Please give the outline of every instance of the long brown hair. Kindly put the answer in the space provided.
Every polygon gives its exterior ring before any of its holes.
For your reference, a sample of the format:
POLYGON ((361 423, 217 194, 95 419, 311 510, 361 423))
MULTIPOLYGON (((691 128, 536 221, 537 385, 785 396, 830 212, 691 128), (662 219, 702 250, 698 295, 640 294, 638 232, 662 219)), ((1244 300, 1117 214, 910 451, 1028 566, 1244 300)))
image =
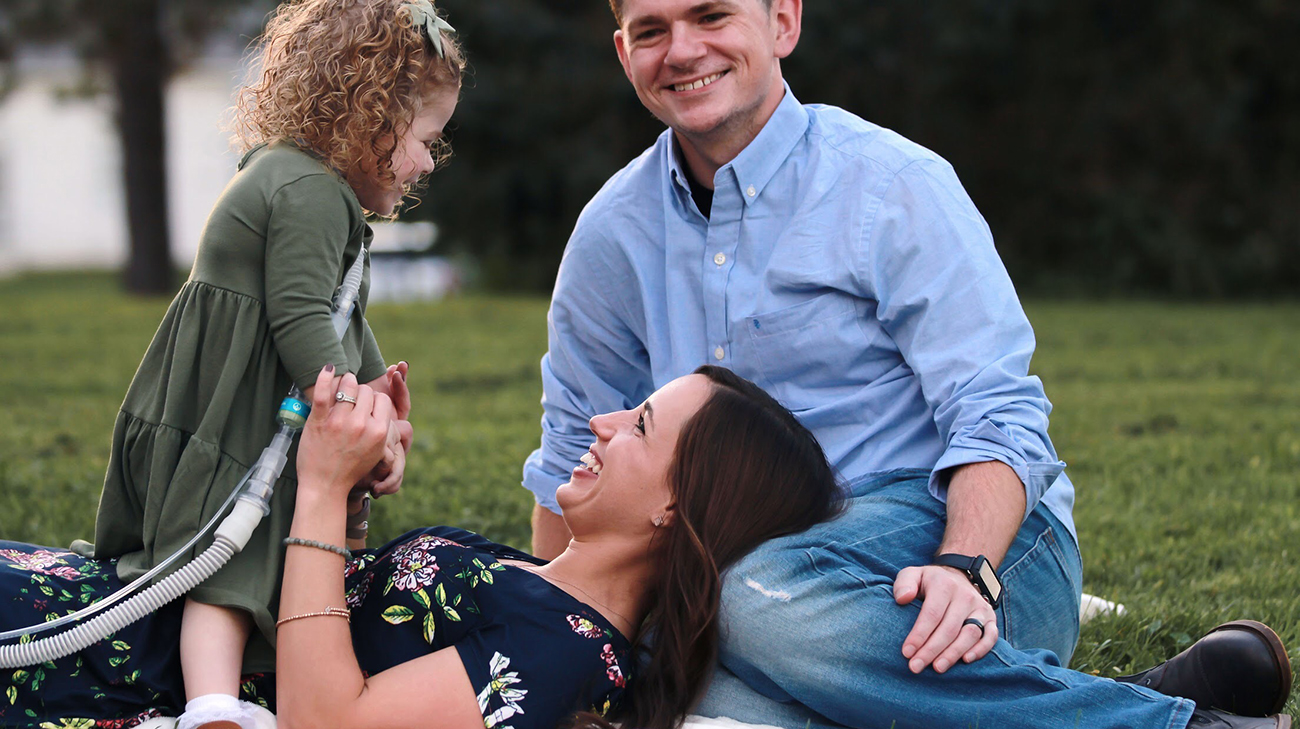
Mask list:
MULTIPOLYGON (((724 570, 765 540, 803 530, 838 514, 843 505, 843 492, 816 439, 793 415, 759 387, 724 368, 706 365, 695 370, 713 382, 713 392, 699 411, 683 426, 668 473, 675 504, 675 518, 661 530, 655 556, 660 565, 652 591, 651 608, 637 635, 639 670, 635 669, 629 704, 616 718, 626 727, 641 729, 674 729, 703 692, 719 649, 718 613, 724 570)), ((588 714, 578 717, 578 725, 609 727, 606 722, 588 714)))

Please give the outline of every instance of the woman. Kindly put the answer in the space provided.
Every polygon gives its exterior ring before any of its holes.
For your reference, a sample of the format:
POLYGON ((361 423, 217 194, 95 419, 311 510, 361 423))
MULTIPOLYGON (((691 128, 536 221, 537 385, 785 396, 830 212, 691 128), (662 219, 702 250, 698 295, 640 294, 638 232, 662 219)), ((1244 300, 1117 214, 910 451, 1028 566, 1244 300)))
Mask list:
MULTIPOLYGON (((437 528, 412 532, 382 548, 345 561, 343 550, 348 492, 380 459, 389 442, 392 402, 347 375, 338 381, 322 370, 298 456, 299 484, 279 610, 276 675, 249 677, 241 687, 245 699, 276 709, 281 726, 553 727, 577 711, 620 712, 626 725, 657 729, 672 726, 697 699, 715 654, 720 571, 764 539, 806 528, 835 514, 841 497, 835 478, 814 438, 786 411, 754 385, 721 368, 705 367, 664 387, 636 409, 592 418, 595 442, 558 496, 574 541, 550 564, 463 531, 437 528), (632 665, 643 666, 634 684, 627 684, 632 665)), ((128 727, 181 708, 176 655, 178 610, 168 608, 75 656, 6 676, 0 723, 128 727)), ((23 545, 3 544, 0 560, 0 620, 6 626, 30 623, 71 603, 88 602, 116 587, 112 566, 23 545)), ((253 715, 233 726, 254 726, 253 715)))

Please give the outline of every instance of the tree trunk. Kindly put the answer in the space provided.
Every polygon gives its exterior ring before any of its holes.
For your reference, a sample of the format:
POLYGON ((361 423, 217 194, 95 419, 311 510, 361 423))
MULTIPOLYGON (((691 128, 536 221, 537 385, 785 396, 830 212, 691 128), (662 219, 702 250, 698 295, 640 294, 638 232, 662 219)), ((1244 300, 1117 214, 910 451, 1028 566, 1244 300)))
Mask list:
POLYGON ((109 62, 117 91, 119 136, 121 144, 130 246, 124 280, 127 291, 143 294, 171 293, 173 269, 170 255, 165 154, 164 89, 169 69, 161 22, 161 0, 121 0, 113 3, 98 2, 106 23, 114 25, 122 40, 110 54, 109 62))

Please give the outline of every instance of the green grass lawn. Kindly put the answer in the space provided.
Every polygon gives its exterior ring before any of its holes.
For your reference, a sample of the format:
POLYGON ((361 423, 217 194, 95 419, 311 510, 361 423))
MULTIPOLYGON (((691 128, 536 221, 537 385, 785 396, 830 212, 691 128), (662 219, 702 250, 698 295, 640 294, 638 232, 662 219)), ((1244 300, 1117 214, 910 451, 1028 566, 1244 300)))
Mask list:
MULTIPOLYGON (((1300 663, 1300 315, 1300 305, 1173 305, 1142 303, 1037 303, 1027 306, 1040 340, 1034 367, 1054 404, 1052 435, 1078 489, 1076 513, 1084 558, 1084 590, 1127 604, 1128 616, 1099 618, 1086 626, 1072 667, 1108 676, 1143 668, 1175 652, 1222 620, 1249 616, 1273 624, 1300 663)), ((545 300, 533 298, 469 297, 435 304, 372 307, 369 318, 389 361, 410 360, 416 437, 402 494, 376 503, 371 529, 376 544, 415 526, 446 523, 465 527, 526 548, 531 497, 518 486, 521 463, 538 442, 539 358, 545 348, 545 300)), ((118 292, 115 278, 96 274, 47 274, 0 280, 0 408, 0 537, 56 545, 90 535, 116 409, 167 303, 161 299, 131 299, 118 292)))

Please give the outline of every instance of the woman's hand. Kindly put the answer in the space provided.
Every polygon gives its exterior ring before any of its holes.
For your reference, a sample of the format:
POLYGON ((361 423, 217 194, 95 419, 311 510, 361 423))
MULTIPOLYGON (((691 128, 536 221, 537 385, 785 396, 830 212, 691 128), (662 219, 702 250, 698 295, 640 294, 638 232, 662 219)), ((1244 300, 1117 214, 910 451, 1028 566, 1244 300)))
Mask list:
POLYGON ((358 383, 352 374, 346 374, 335 383, 332 365, 328 365, 319 374, 312 393, 313 407, 302 435, 297 458, 299 489, 314 489, 342 500, 346 499, 348 491, 386 457, 393 458, 391 442, 395 414, 392 402, 388 397, 358 383), (336 401, 338 391, 356 403, 346 400, 336 401))

